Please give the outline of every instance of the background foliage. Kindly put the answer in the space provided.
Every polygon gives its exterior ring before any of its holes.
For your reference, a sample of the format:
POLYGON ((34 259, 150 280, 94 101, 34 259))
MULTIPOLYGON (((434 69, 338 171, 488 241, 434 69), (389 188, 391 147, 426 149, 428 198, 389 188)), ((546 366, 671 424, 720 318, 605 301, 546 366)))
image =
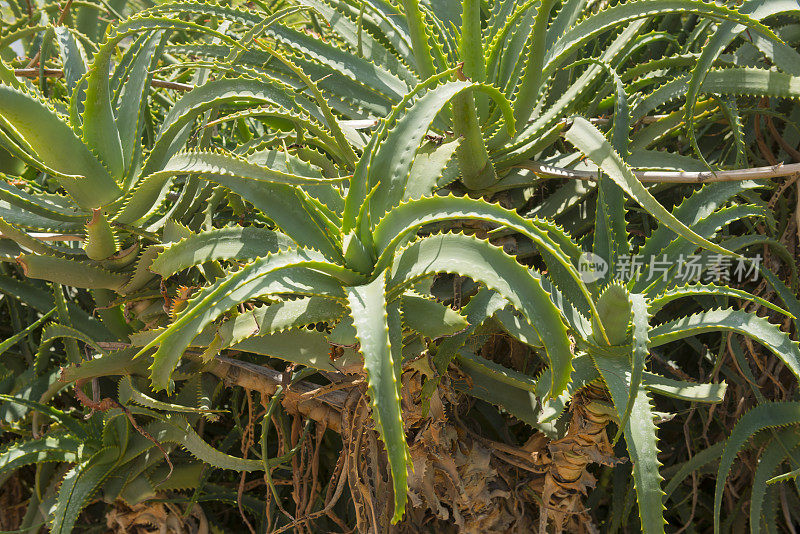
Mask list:
POLYGON ((10 0, 0 4, 0 459, 0 531, 220 532, 358 531, 793 531, 799 523, 800 425, 797 275, 800 63, 798 1, 591 0, 319 0, 179 3, 10 0), (615 280, 635 255, 661 259, 669 266, 656 278, 646 270, 615 280), (587 251, 608 261, 609 271, 588 279, 582 270, 587 251), (729 280, 712 266, 741 261, 755 277, 729 280), (679 263, 696 256, 708 271, 701 280, 686 280, 679 263))

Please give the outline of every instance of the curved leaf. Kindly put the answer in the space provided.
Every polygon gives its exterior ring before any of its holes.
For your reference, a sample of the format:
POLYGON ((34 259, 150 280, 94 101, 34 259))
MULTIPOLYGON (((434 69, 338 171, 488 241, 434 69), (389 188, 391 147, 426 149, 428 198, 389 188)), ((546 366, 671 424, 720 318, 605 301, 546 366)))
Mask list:
POLYGON ((714 520, 714 532, 720 532, 720 514, 723 490, 732 465, 741 448, 755 434, 764 429, 781 427, 800 423, 800 402, 769 402, 757 406, 740 417, 725 444, 717 474, 713 516, 714 520))
MULTIPOLYGON (((659 467, 656 428, 650 400, 644 388, 638 388, 635 393, 635 397, 631 411, 623 430, 627 448, 633 467, 633 475, 636 492, 642 531, 646 533, 663 533, 665 523, 663 498, 664 494, 661 488, 662 477, 659 472, 659 467)), ((592 357, 610 392, 620 419, 624 417, 628 400, 632 390, 630 363, 623 356, 594 353, 592 357)))
POLYGON ((761 343, 780 359, 796 377, 800 378, 800 346, 777 326, 754 314, 732 309, 718 309, 699 313, 662 324, 652 328, 650 332, 651 347, 656 347, 667 343, 707 332, 730 331, 751 337, 755 341, 761 343))
POLYGON ((726 255, 732 254, 718 245, 698 235, 674 216, 661 205, 633 174, 629 167, 625 164, 600 131, 587 120, 581 117, 576 117, 572 126, 565 134, 565 138, 583 153, 614 180, 621 188, 662 224, 689 241, 701 247, 726 255))
POLYGON ((519 264, 500 249, 473 237, 459 234, 441 234, 421 239, 398 251, 394 261, 389 291, 393 294, 417 280, 441 272, 453 273, 469 277, 495 291, 505 298, 520 311, 537 331, 545 347, 552 372, 550 390, 545 397, 558 396, 564 389, 569 379, 572 355, 566 330, 558 310, 542 286, 541 282, 531 275, 526 268, 519 264))
POLYGON ((346 288, 347 299, 360 347, 360 351, 364 357, 364 367, 367 373, 367 383, 375 421, 387 451, 391 470, 395 497, 393 523, 399 521, 403 516, 407 499, 407 470, 411 462, 410 454, 405 440, 399 394, 400 380, 399 372, 400 361, 395 362, 395 358, 399 358, 399 347, 392 347, 390 329, 400 329, 399 322, 390 321, 386 298, 386 272, 382 271, 373 281, 366 285, 346 288))

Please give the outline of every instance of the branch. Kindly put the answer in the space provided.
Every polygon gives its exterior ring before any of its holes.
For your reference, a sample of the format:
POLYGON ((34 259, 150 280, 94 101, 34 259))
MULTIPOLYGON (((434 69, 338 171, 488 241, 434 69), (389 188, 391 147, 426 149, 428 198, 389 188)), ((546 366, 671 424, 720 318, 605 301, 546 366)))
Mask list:
MULTIPOLYGON (((800 163, 782 164, 773 166, 719 171, 688 172, 684 171, 634 171, 635 176, 642 182, 649 183, 702 183, 766 179, 800 174, 800 163)), ((550 166, 530 161, 513 167, 529 170, 538 176, 546 178, 555 178, 574 179, 588 181, 597 181, 598 175, 597 171, 582 171, 550 166)))
MULTIPOLYGON (((182 91, 191 91, 195 86, 172 81, 152 79, 151 82, 151 86, 182 91)), ((15 76, 27 78, 36 78, 39 76, 40 72, 38 68, 26 68, 22 69, 15 69, 15 76)), ((64 76, 63 70, 59 69, 44 69, 44 76, 47 77, 60 78, 64 76)))
MULTIPOLYGON (((26 235, 42 241, 57 242, 85 241, 85 236, 78 235, 51 233, 39 232, 31 232, 26 235)), ((13 239, 13 237, 5 235, 0 232, 0 239, 6 238, 7 239, 13 239)))
MULTIPOLYGON (((306 417, 325 424, 329 428, 337 433, 341 432, 341 410, 345 403, 347 392, 342 390, 333 390, 322 392, 318 395, 307 395, 325 387, 301 381, 285 389, 282 404, 287 411, 301 414, 306 417), (314 398, 305 398, 309 396, 314 398)), ((234 385, 263 393, 270 396, 274 394, 283 381, 283 373, 270 368, 250 363, 218 356, 209 365, 206 370, 219 377, 228 385, 234 385)))

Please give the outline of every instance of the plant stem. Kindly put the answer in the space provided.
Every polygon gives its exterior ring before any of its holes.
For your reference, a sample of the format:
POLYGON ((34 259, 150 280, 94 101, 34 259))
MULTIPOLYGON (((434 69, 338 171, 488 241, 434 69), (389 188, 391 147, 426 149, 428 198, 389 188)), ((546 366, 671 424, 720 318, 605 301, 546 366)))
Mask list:
POLYGON ((490 160, 480 129, 474 97, 472 92, 466 92, 455 97, 452 102, 454 133, 462 139, 456 153, 464 185, 469 189, 474 190, 484 189, 494 184, 497 178, 494 168, 490 160))
MULTIPOLYGON (((800 163, 780 164, 774 166, 717 171, 688 172, 684 171, 634 171, 635 176, 642 182, 653 183, 704 183, 766 179, 789 176, 800 174, 800 163)), ((531 161, 512 167, 530 170, 538 176, 546 178, 559 178, 597 181, 597 171, 581 171, 539 164, 531 161)))

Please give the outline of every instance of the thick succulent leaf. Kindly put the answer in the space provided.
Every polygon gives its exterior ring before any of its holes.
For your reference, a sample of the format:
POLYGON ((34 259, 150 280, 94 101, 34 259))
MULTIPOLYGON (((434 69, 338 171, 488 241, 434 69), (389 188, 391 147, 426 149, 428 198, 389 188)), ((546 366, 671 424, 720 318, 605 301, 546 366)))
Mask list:
POLYGON ((274 26, 268 30, 267 34, 306 57, 314 60, 324 67, 326 71, 348 78, 360 85, 365 89, 393 102, 397 102, 408 92, 409 88, 406 82, 396 76, 381 65, 377 65, 366 59, 347 51, 284 26, 274 26))
MULTIPOLYGON (((107 352, 94 342, 91 337, 84 333, 71 327, 62 324, 54 323, 50 323, 43 329, 34 365, 37 373, 41 372, 40 363, 48 358, 52 342, 57 339, 74 340, 80 341, 86 345, 88 351, 89 347, 101 355, 106 356, 107 352)), ((73 358, 77 360, 80 356, 77 353, 77 346, 73 350, 73 358)))
MULTIPOLYGON (((183 147, 184 128, 207 110, 225 104, 236 103, 262 105, 274 105, 301 113, 304 111, 290 95, 292 90, 276 82, 268 83, 263 80, 256 80, 239 78, 210 81, 184 94, 167 113, 157 135, 154 146, 143 170, 143 177, 158 170, 183 147)), ((322 120, 321 114, 317 119, 322 120)))
POLYGON ((213 151, 190 150, 178 153, 169 160, 162 169, 148 176, 145 180, 165 180, 169 177, 177 174, 184 175, 202 175, 213 181, 219 181, 216 177, 221 175, 234 176, 244 180, 251 180, 260 184, 269 183, 274 183, 298 186, 312 186, 322 184, 340 183, 343 179, 304 176, 287 173, 252 163, 243 158, 217 150, 213 151))
POLYGON ((461 314, 451 308, 440 303, 433 299, 407 293, 401 297, 401 309, 403 326, 417 332, 430 339, 436 339, 446 336, 451 336, 463 331, 470 325, 461 314))
POLYGON ((506 307, 508 303, 502 296, 485 288, 480 288, 477 294, 473 296, 462 311, 466 318, 469 325, 465 331, 445 339, 439 344, 433 357, 433 363, 439 374, 444 374, 450 363, 467 341, 469 337, 477 328, 498 311, 506 307))
POLYGON ((88 262, 58 257, 33 254, 23 254, 17 260, 25 275, 30 278, 47 280, 70 286, 91 289, 100 289, 119 290, 128 280, 128 276, 125 274, 108 271, 88 262))
POLYGON ((757 406, 740 417, 725 444, 725 448, 721 458, 717 474, 713 516, 714 520, 714 532, 720 532, 720 513, 725 483, 733 463, 740 450, 750 438, 760 431, 769 428, 776 428, 800 424, 800 402, 768 402, 757 406))
MULTIPOLYGON (((762 207, 751 204, 738 204, 717 210, 692 226, 693 231, 699 235, 710 238, 726 226, 749 217, 763 218, 766 212, 762 207)), ((676 273, 671 276, 655 276, 650 280, 642 274, 634 284, 634 289, 649 295, 655 295, 667 289, 670 285, 685 281, 679 279, 676 272, 678 268, 677 262, 670 267, 669 273, 676 273)), ((676 238, 662 250, 659 256, 662 259, 686 258, 694 254, 697 250, 697 245, 682 238, 676 238)), ((742 247, 751 245, 753 237, 749 236, 739 236, 722 242, 728 250, 735 251, 742 247)), ((717 261, 710 258, 704 258, 701 265, 709 265, 717 261)), ((711 253, 702 251, 700 256, 706 256, 711 253)), ((731 259, 731 261, 740 261, 740 259, 731 259)), ((776 249, 779 255, 781 250, 776 249)))
POLYGON ((337 301, 320 297, 307 297, 294 300, 281 301, 240 314, 224 323, 216 330, 216 334, 219 338, 219 342, 215 348, 217 350, 236 344, 251 337, 268 335, 321 322, 332 324, 339 320, 345 312, 343 305, 337 301))
MULTIPOLYGON (((175 443, 183 447, 194 457, 217 468, 249 472, 264 469, 261 460, 240 458, 225 454, 210 445, 199 436, 189 423, 184 416, 176 414, 156 414, 148 409, 145 414, 155 417, 159 420, 147 429, 159 443, 175 443)), ((143 410, 142 408, 130 407, 132 413, 143 410)))
POLYGON ((593 14, 568 30, 547 52, 544 69, 545 76, 569 57, 576 50, 612 27, 619 26, 638 19, 671 13, 684 14, 691 13, 712 18, 734 21, 764 35, 777 39, 771 30, 749 16, 720 5, 696 0, 639 0, 614 6, 593 14))
MULTIPOLYGON (((49 219, 85 223, 89 214, 79 212, 76 206, 66 206, 62 203, 65 197, 46 194, 32 194, 22 190, 0 179, 0 199, 7 201, 10 205, 42 216, 49 219)), ((7 179, 4 175, 0 176, 7 179)))
POLYGON ((159 208, 165 196, 171 178, 177 175, 199 176, 204 179, 225 185, 232 184, 243 184, 243 187, 296 186, 336 185, 342 180, 297 175, 255 164, 231 154, 218 151, 185 151, 175 155, 159 170, 149 175, 139 183, 135 192, 130 198, 123 214, 119 215, 117 220, 128 220, 131 216, 132 207, 150 204, 150 208, 141 216, 146 217, 159 208))
POLYGON ((620 427, 614 441, 618 439, 627 424, 637 398, 637 394, 642 383, 646 359, 649 353, 648 346, 649 315, 646 302, 643 296, 639 294, 631 294, 630 299, 632 312, 633 334, 633 349, 631 355, 631 361, 630 382, 628 399, 620 419, 620 427))
POLYGON ((572 355, 566 330, 558 310, 541 284, 528 270, 498 248, 473 237, 459 234, 441 234, 421 239, 398 251, 393 264, 392 278, 389 286, 392 293, 402 290, 407 285, 425 277, 442 272, 452 273, 467 276, 500 294, 519 310, 536 330, 544 344, 552 373, 550 390, 546 397, 559 395, 564 389, 569 379, 572 355))
MULTIPOLYGON (((531 159, 544 148, 551 145, 560 135, 564 127, 559 121, 568 117, 583 100, 587 86, 595 82, 602 73, 602 68, 591 64, 571 85, 562 92, 556 93, 557 99, 553 104, 543 109, 537 118, 525 127, 520 126, 522 131, 516 138, 509 142, 502 137, 490 140, 490 147, 497 152, 493 159, 498 167, 508 168, 516 163, 531 159)), ((639 21, 628 25, 603 52, 598 59, 604 62, 614 64, 628 48, 640 31, 643 21, 639 21)))
POLYGON ((761 532, 762 513, 765 494, 769 488, 768 481, 773 475, 777 469, 789 456, 800 452, 800 434, 795 427, 778 430, 778 436, 767 445, 760 457, 753 479, 750 498, 749 519, 751 534, 757 534, 761 532))
POLYGON ((400 379, 394 359, 398 354, 393 351, 390 342, 390 328, 400 329, 400 324, 390 324, 386 298, 386 271, 382 271, 370 284, 346 288, 347 300, 364 360, 364 367, 367 373, 368 390, 376 424, 387 451, 391 470, 395 498, 393 523, 399 521, 404 514, 407 498, 407 472, 411 459, 405 439, 400 403, 399 388, 400 379))
POLYGON ((133 359, 138 350, 134 342, 134 346, 111 352, 107 356, 99 357, 64 367, 61 379, 66 383, 73 382, 80 379, 117 375, 129 375, 146 376, 147 372, 148 359, 146 356, 138 359, 133 359))
POLYGON ((667 290, 656 297, 648 301, 648 311, 651 316, 655 315, 671 302, 681 298, 709 295, 736 298, 753 302, 777 312, 792 317, 796 317, 784 309, 772 303, 743 290, 712 284, 687 284, 684 286, 667 290))
MULTIPOLYGON (((712 66, 717 58, 724 50, 745 28, 741 21, 727 20, 721 23, 704 47, 693 69, 691 79, 686 90, 686 103, 684 121, 687 125, 691 140, 696 148, 693 120, 701 87, 712 66)), ((761 20, 767 17, 787 12, 796 12, 798 8, 797 3, 792 0, 748 0, 739 7, 739 12, 745 14, 750 20, 761 20)), ((773 50, 783 48, 784 43, 772 40, 771 46, 773 50)), ((789 70, 794 71, 797 67, 789 70)))
POLYGON ((0 477, 27 465, 49 462, 76 462, 84 445, 82 440, 76 437, 67 435, 52 435, 26 441, 11 442, 0 451, 0 477))
POLYGON ((48 319, 56 310, 55 306, 54 308, 19 332, 6 339, 0 343, 0 356, 20 341, 26 337, 48 319))
POLYGON ((68 93, 74 91, 80 78, 87 72, 87 61, 86 52, 71 29, 68 26, 58 25, 54 29, 57 44, 60 50, 67 89, 68 93))
POLYGON ((208 413, 212 411, 210 410, 160 401, 149 396, 138 390, 134 384, 130 376, 125 376, 120 379, 118 387, 118 399, 120 403, 125 404, 132 402, 143 407, 162 411, 175 412, 202 413, 208 413))
POLYGON ((545 47, 547 36, 547 26, 550 19, 550 12, 554 4, 554 0, 540 0, 527 42, 524 67, 520 75, 520 80, 514 105, 514 116, 521 123, 526 123, 535 112, 536 102, 543 80, 546 80, 546 75, 543 71, 545 60, 545 47))
MULTIPOLYGON (((656 430, 653 413, 649 398, 644 388, 638 388, 630 415, 623 429, 627 448, 633 467, 633 475, 637 498, 642 531, 646 533, 663 533, 665 524, 663 498, 664 493, 661 489, 662 478, 659 472, 659 466, 656 430)), ((616 354, 607 354, 596 352, 592 357, 608 388, 620 419, 624 418, 631 387, 631 374, 630 363, 627 359, 616 354)))
POLYGON ((452 159, 461 142, 459 139, 437 145, 424 145, 417 153, 412 166, 402 200, 416 199, 430 195, 442 185, 440 181, 447 171, 448 178, 451 174, 450 170, 452 159))
POLYGON ((376 221, 404 198, 416 153, 436 117, 453 98, 467 91, 481 91, 493 98, 504 112, 508 130, 513 133, 514 123, 509 103, 497 89, 483 84, 456 81, 447 83, 433 89, 415 101, 384 139, 368 164, 369 187, 381 184, 371 200, 370 209, 372 220, 376 221))
POLYGON ((164 249, 153 262, 149 269, 165 278, 190 267, 212 261, 238 260, 242 261, 255 259, 269 253, 273 253, 296 246, 294 242, 282 233, 258 227, 225 227, 195 234, 176 242, 166 245, 164 249))
POLYGON ((122 143, 112 104, 112 96, 109 84, 109 74, 111 58, 116 52, 117 44, 130 36, 150 31, 165 30, 181 30, 209 34, 234 47, 238 46, 237 41, 209 27, 176 19, 155 17, 150 13, 144 11, 125 20, 110 32, 105 41, 93 58, 92 65, 86 76, 86 97, 83 114, 83 138, 99 155, 109 168, 113 176, 119 180, 123 177, 125 167, 122 143))
POLYGON ((557 228, 544 221, 523 218, 515 212, 487 202, 463 197, 448 196, 425 198, 404 203, 391 210, 377 223, 373 232, 373 239, 379 255, 377 268, 387 266, 396 248, 413 232, 427 224, 456 219, 471 219, 505 227, 520 233, 533 241, 548 266, 550 278, 573 304, 581 310, 586 309, 596 315, 592 298, 572 259, 574 245, 566 235, 558 235, 557 228))
POLYGON ((772 70, 741 67, 736 67, 716 70, 709 72, 703 84, 702 90, 709 93, 735 95, 756 95, 800 99, 800 74, 788 74, 772 70))
MULTIPOLYGON (((373 183, 371 163, 376 153, 380 150, 383 140, 402 113, 418 95, 432 88, 436 88, 438 84, 453 74, 454 69, 431 77, 418 85, 404 97, 402 101, 392 108, 391 112, 381 120, 377 129, 370 138, 369 142, 364 149, 362 156, 357 163, 346 198, 343 220, 343 229, 345 233, 355 229, 360 230, 357 223, 364 219, 370 203, 366 201, 376 192, 377 188, 373 183)), ((415 151, 421 142, 421 138, 415 146, 415 151)), ((359 236, 364 241, 365 235, 359 236)), ((376 181, 382 181, 378 177, 376 181)))
POLYGON ((113 447, 106 447, 96 453, 86 461, 78 464, 68 471, 59 488, 53 521, 49 531, 59 534, 68 534, 72 531, 80 513, 103 482, 111 473, 117 457, 117 450, 113 447))
POLYGON ((147 99, 154 71, 162 56, 162 52, 167 36, 167 32, 161 31, 154 31, 141 43, 127 73, 127 80, 123 80, 117 108, 115 112, 120 139, 125 174, 130 174, 132 167, 140 157, 140 139, 146 115, 147 99))
POLYGON ((361 356, 351 348, 345 348, 343 354, 333 362, 330 356, 331 342, 321 333, 314 330, 298 329, 269 334, 252 336, 233 345, 232 349, 279 359, 299 365, 327 372, 348 372, 361 369, 361 356))
POLYGON ((154 389, 172 389, 170 376, 184 351, 209 323, 217 319, 222 313, 243 302, 271 292, 307 295, 325 295, 335 298, 343 298, 341 283, 357 283, 361 276, 329 262, 317 252, 300 249, 272 254, 249 264, 237 272, 219 280, 199 293, 196 297, 189 301, 186 307, 169 327, 140 351, 140 355, 150 348, 159 345, 154 357, 151 376, 154 389))
POLYGON ((507 333, 521 342, 534 347, 542 347, 542 343, 535 329, 528 322, 528 321, 516 313, 513 307, 509 306, 496 312, 494 316, 495 319, 503 329, 507 333))
POLYGON ((539 428, 539 403, 536 393, 536 380, 532 378, 499 365, 462 349, 457 356, 458 363, 461 369, 469 378, 469 383, 465 384, 460 381, 453 381, 453 387, 483 400, 501 408, 522 421, 535 428, 539 428))
POLYGON ((576 117, 572 127, 565 133, 565 138, 583 153, 614 180, 621 188, 662 224, 689 241, 701 247, 723 254, 730 254, 730 252, 698 235, 674 216, 661 205, 633 174, 631 170, 622 160, 600 131, 587 120, 581 117, 576 117))
POLYGON ((74 200, 82 207, 86 209, 102 206, 116 199, 122 192, 104 166, 73 132, 69 126, 52 110, 37 99, 23 92, 4 85, 0 85, 0 126, 28 155, 41 162, 44 170, 51 171, 74 200))
POLYGON ((727 386, 726 382, 707 384, 702 384, 671 379, 662 376, 654 373, 644 372, 642 378, 642 382, 645 388, 652 393, 659 395, 691 402, 696 402, 717 404, 723 401, 727 386))
MULTIPOLYGON (((777 295, 784 303, 786 307, 791 313, 787 315, 794 316, 794 323, 798 331, 800 331, 800 301, 797 297, 795 292, 788 287, 784 282, 763 265, 760 270, 762 276, 765 278, 775 291, 777 295)), ((780 313, 786 313, 784 310, 780 313)))
POLYGON ((45 254, 60 257, 66 257, 72 254, 77 254, 77 252, 61 247, 56 247, 48 244, 11 225, 2 218, 0 218, 0 232, 4 238, 12 240, 21 246, 37 254, 45 254))
POLYGON ((754 314, 732 309, 718 309, 699 313, 662 324, 652 328, 650 332, 651 348, 657 347, 667 343, 707 332, 730 331, 751 337, 755 341, 761 343, 781 360, 796 377, 800 378, 800 346, 778 327, 767 320, 754 314))
MULTIPOLYGON (((201 176, 227 187, 270 217, 282 231, 296 242, 320 250, 332 259, 340 260, 342 256, 337 239, 339 233, 330 217, 326 216, 324 209, 303 189, 289 185, 278 183, 262 182, 231 174, 217 174, 211 176, 205 175, 201 176)), ((149 181, 144 181, 117 220, 123 221, 144 216, 152 210, 153 205, 146 202, 147 198, 152 198, 155 191, 157 198, 164 199, 167 191, 163 186, 150 191, 149 181), (146 210, 140 210, 139 206, 148 206, 146 210)))
POLYGON ((407 65, 403 63, 403 52, 410 52, 407 46, 402 46, 402 35, 398 32, 392 32, 393 35, 387 35, 377 29, 367 28, 370 24, 371 16, 367 12, 369 8, 368 3, 364 2, 364 9, 361 13, 353 8, 349 9, 344 4, 329 0, 300 0, 301 4, 311 7, 328 21, 332 30, 348 44, 351 50, 355 50, 360 55, 375 64, 383 66, 413 85, 417 82, 416 76, 407 65))

